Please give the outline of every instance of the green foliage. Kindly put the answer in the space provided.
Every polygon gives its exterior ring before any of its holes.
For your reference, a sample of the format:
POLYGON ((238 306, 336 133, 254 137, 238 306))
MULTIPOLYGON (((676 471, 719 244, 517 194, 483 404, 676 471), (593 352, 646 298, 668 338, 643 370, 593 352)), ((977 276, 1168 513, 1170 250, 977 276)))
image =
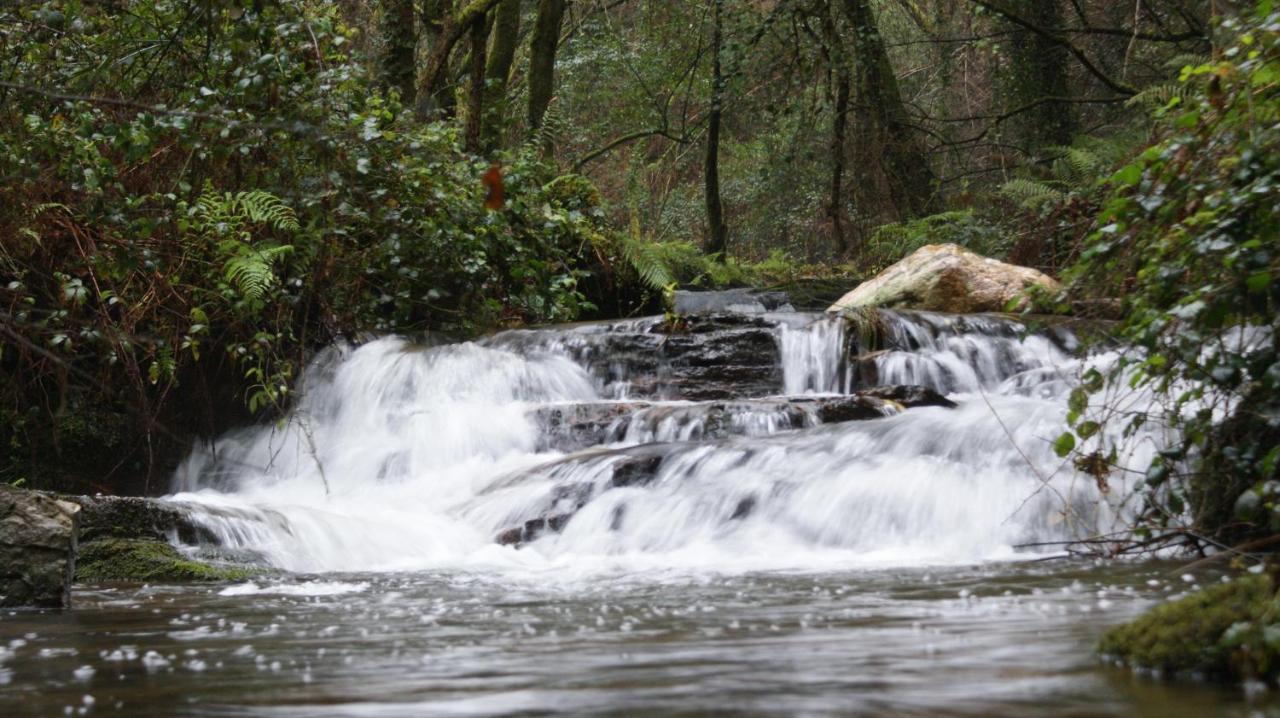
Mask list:
POLYGON ((1108 631, 1100 641, 1099 652, 1137 667, 1156 670, 1166 675, 1196 676, 1220 680, 1269 679, 1280 671, 1280 614, 1271 577, 1247 575, 1227 583, 1214 585, 1173 602, 1163 604, 1131 622, 1108 631))
POLYGON ((1000 188, 1000 193, 1007 198, 1018 203, 1023 208, 1035 210, 1048 203, 1060 203, 1066 200, 1066 194, 1061 190, 1055 188, 1044 182, 1023 178, 1015 178, 1003 184, 1000 188))
POLYGON ((866 244, 860 264, 872 272, 880 271, 926 245, 944 243, 957 244, 984 256, 1002 258, 1008 250, 1006 234, 1002 229, 978 217, 971 210, 945 212, 906 222, 881 226, 871 235, 866 244))
MULTIPOLYGON (((1096 227, 1070 276, 1077 299, 1110 298, 1123 286, 1123 320, 1117 332, 1120 341, 1135 348, 1109 374, 1089 377, 1070 413, 1079 446, 1096 434, 1098 421, 1111 421, 1128 438, 1153 418, 1176 428, 1182 442, 1159 453, 1149 467, 1130 467, 1146 474, 1144 521, 1153 526, 1192 524, 1194 530, 1232 541, 1280 530, 1277 463, 1280 449, 1280 221, 1275 202, 1280 171, 1280 14, 1274 13, 1227 24, 1236 39, 1222 60, 1183 69, 1186 94, 1159 112, 1158 141, 1111 175, 1096 227), (1118 410, 1127 391, 1152 392, 1162 406, 1158 417, 1118 410), (1086 412, 1088 396, 1096 393, 1105 408, 1086 412)), ((1090 444, 1093 454, 1114 462, 1117 446, 1090 444)))
POLYGON ((0 476, 27 475, 35 486, 64 486, 61 471, 32 469, 65 456, 55 426, 67 416, 98 406, 132 425, 120 447, 95 463, 145 478, 148 465, 189 449, 187 431, 251 412, 277 413, 310 349, 365 331, 472 334, 511 323, 571 320, 592 309, 579 287, 605 240, 599 194, 582 177, 561 178, 533 146, 482 160, 466 153, 453 124, 413 122, 394 98, 383 96, 360 58, 347 55, 356 35, 334 2, 213 3, 199 13, 177 0, 130 4, 127 13, 72 0, 0 8, 3 29, 31 38, 0 59, 1 75, 27 88, 0 90, 0 288, 0 372, 0 476), (507 203, 498 212, 485 209, 481 176, 493 158, 503 165, 507 203), (64 19, 55 27, 44 20, 53 11, 64 19))

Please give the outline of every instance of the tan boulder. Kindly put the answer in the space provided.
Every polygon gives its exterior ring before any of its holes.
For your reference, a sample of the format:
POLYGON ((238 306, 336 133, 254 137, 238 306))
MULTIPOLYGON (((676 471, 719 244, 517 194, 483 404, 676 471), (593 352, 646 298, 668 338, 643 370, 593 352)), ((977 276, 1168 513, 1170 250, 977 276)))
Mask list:
POLYGON ((0 607, 65 608, 69 606, 77 539, 79 506, 41 493, 15 488, 0 482, 0 607))
POLYGON ((954 244, 935 244, 922 247, 843 296, 827 310, 834 312, 860 307, 900 308, 961 313, 1005 311, 1010 302, 1016 300, 1026 301, 1026 290, 1037 286, 1054 295, 1061 289, 1060 283, 1040 271, 984 257, 954 244))

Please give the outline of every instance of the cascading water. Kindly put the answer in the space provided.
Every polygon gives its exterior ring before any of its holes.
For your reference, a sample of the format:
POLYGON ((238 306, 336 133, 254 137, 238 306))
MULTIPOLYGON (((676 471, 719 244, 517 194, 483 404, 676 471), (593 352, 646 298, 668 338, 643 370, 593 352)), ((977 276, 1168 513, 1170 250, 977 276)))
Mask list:
POLYGON ((310 368, 297 408, 285 424, 238 432, 193 455, 176 477, 173 502, 187 507, 228 548, 254 551, 279 568, 306 571, 458 567, 535 570, 547 567, 713 567, 719 570, 950 563, 1009 557, 1017 544, 1076 538, 1110 528, 1115 520, 1096 483, 1053 454, 1050 442, 1064 429, 1065 396, 1083 361, 1069 353, 1071 337, 1025 333, 1016 321, 884 311, 879 318, 885 349, 870 353, 852 344, 841 318, 822 315, 779 314, 707 321, 706 332, 667 336, 656 319, 501 334, 480 342, 421 349, 395 337, 329 353, 310 368), (852 392, 858 382, 923 385, 949 395, 959 406, 903 408, 882 401, 852 422, 825 421, 819 400, 852 392), (547 436, 552 429, 577 431, 579 451, 563 454, 547 436))

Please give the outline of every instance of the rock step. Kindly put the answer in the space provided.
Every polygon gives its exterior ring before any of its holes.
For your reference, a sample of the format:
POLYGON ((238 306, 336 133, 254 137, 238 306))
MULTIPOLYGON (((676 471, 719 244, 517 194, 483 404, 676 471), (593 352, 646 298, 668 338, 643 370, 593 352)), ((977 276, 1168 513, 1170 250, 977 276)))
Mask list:
MULTIPOLYGON (((548 426, 560 427, 548 437, 560 437, 563 446, 599 445, 632 421, 681 419, 682 411, 690 421, 698 421, 699 435, 678 442, 660 441, 616 449, 588 449, 496 482, 490 490, 503 490, 533 476, 558 482, 531 518, 525 518, 498 532, 494 539, 498 544, 519 546, 550 533, 559 533, 590 500, 610 489, 647 487, 658 478, 666 460, 678 448, 696 442, 720 439, 745 433, 733 417, 763 412, 797 423, 791 426, 780 426, 777 430, 881 418, 909 408, 930 406, 952 408, 957 404, 927 388, 914 386, 876 387, 846 396, 783 397, 736 402, 712 402, 690 405, 652 404, 641 402, 615 403, 590 403, 537 409, 548 426), (646 412, 656 412, 658 417, 645 417, 646 412)), ((755 509, 755 498, 737 505, 731 518, 744 518, 755 509)))
POLYGON ((731 401, 707 401, 690 404, 655 403, 647 401, 593 402, 539 407, 530 411, 530 417, 540 429, 538 449, 569 453, 621 441, 632 443, 711 440, 735 436, 757 436, 818 425, 879 418, 895 413, 903 408, 926 406, 955 407, 954 403, 928 388, 915 386, 885 386, 865 389, 849 395, 787 396, 731 401))

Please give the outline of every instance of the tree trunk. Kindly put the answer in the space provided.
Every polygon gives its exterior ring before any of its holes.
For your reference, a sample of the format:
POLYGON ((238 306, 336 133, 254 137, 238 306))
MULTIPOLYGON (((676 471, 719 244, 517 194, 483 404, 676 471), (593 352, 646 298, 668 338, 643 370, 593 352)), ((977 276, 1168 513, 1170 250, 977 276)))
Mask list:
POLYGON ((936 210, 936 179, 906 113, 895 76, 868 0, 844 0, 844 11, 854 31, 855 96, 860 120, 859 132, 865 161, 878 161, 886 180, 891 201, 899 216, 920 216, 936 210))
POLYGON ((722 20, 723 0, 712 0, 713 17, 712 36, 712 62, 713 76, 711 106, 709 115, 705 167, 705 196, 709 233, 703 250, 708 254, 716 255, 723 261, 727 248, 728 229, 724 221, 719 179, 718 156, 725 80, 722 71, 722 20))
POLYGON ((531 134, 541 128, 554 91, 554 69, 560 31, 567 0, 539 0, 538 9, 530 45, 530 63, 528 79, 528 108, 527 125, 531 134))
POLYGON ((844 223, 845 192, 843 183, 846 163, 846 141, 847 119, 850 101, 851 79, 847 66, 842 66, 837 69, 831 145, 832 161, 829 204, 827 210, 832 226, 832 235, 839 255, 844 256, 849 249, 844 223))
POLYGON ((843 40, 837 30, 838 20, 835 16, 836 8, 828 6, 824 11, 822 27, 826 48, 824 55, 834 79, 832 130, 830 147, 832 158, 828 204, 826 210, 831 225, 832 237, 838 257, 846 255, 849 249, 844 221, 845 215, 844 209, 846 201, 844 183, 847 158, 846 141, 852 79, 843 40))
POLYGON ((417 38, 415 28, 415 12, 413 0, 381 0, 382 22, 382 31, 385 47, 380 65, 381 81, 384 88, 398 89, 403 106, 412 108, 415 103, 416 81, 415 75, 417 38))
POLYGON ((438 114, 450 115, 455 104, 452 87, 445 81, 449 75, 450 59, 457 44, 470 29, 477 19, 483 21, 488 11, 498 4, 499 0, 470 0, 455 11, 452 0, 428 0, 423 14, 430 48, 419 80, 417 113, 420 118, 426 119, 438 114))
MULTIPOLYGON (((1070 145, 1075 129, 1073 105, 1060 99, 1070 96, 1067 72, 1070 57, 1067 48, 1061 43, 1012 23, 1007 23, 1012 31, 1008 91, 1011 108, 1031 107, 1012 122, 1023 148, 1033 153, 1050 145, 1070 145)), ((1056 31, 1063 27, 1060 0, 1028 0, 1022 4, 1025 19, 1038 27, 1056 31)))
POLYGON ((521 0, 501 0, 496 12, 485 74, 487 88, 485 105, 488 115, 485 119, 483 132, 485 150, 493 151, 502 143, 502 128, 498 121, 503 118, 507 88, 519 38, 521 11, 521 0))
POLYGON ((464 141, 467 152, 478 153, 482 150, 481 142, 484 119, 486 92, 486 50, 490 26, 485 16, 480 16, 472 22, 470 34, 470 57, 468 101, 464 130, 464 141))

